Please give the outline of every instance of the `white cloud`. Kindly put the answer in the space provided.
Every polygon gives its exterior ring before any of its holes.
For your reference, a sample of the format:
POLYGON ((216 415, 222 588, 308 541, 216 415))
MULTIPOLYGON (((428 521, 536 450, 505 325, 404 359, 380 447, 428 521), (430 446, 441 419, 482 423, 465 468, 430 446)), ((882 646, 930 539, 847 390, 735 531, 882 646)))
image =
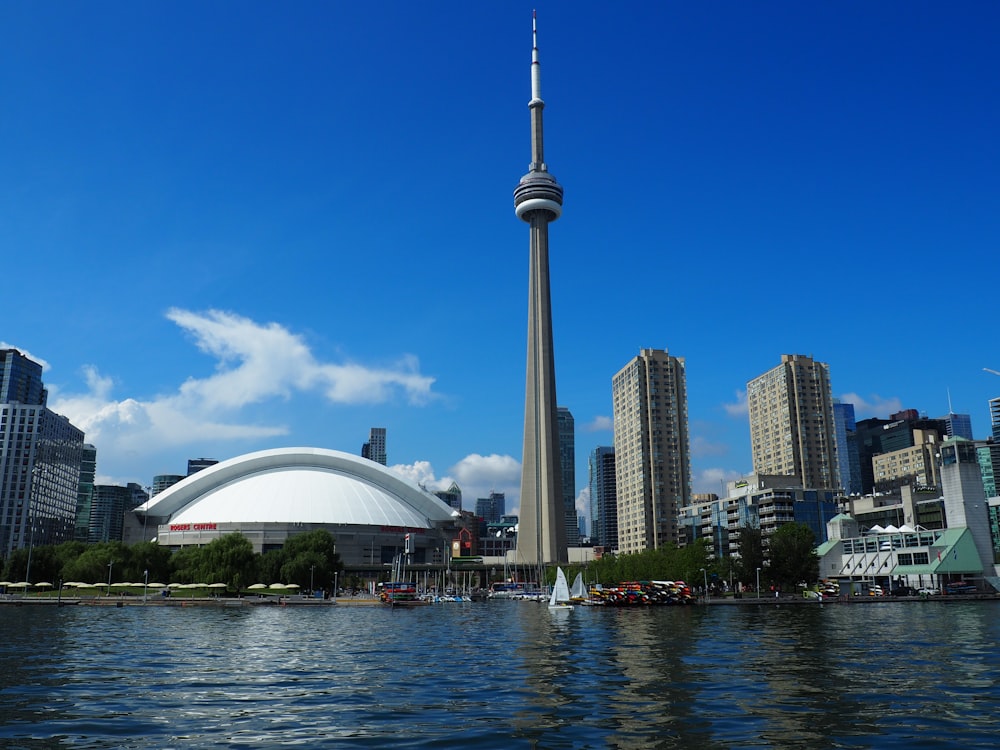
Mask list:
POLYGON ((302 338, 276 323, 263 325, 232 313, 214 310, 201 314, 174 308, 166 316, 193 336, 198 348, 218 359, 217 371, 213 376, 202 379, 190 379, 182 386, 180 395, 219 407, 238 407, 275 396, 287 398, 293 391, 320 391, 333 403, 380 403, 388 400, 400 390, 411 403, 423 403, 430 397, 434 378, 420 375, 417 358, 405 355, 390 367, 369 367, 355 363, 322 363, 317 361, 302 338))
POLYGON ((583 431, 586 432, 613 431, 613 418, 608 416, 596 416, 592 421, 583 426, 583 431))
POLYGON ((725 496, 726 492, 725 482, 739 480, 743 476, 741 472, 729 469, 715 468, 707 468, 695 473, 692 479, 692 490, 696 493, 713 493, 721 497, 725 496))
POLYGON ((589 487, 584 487, 577 495, 575 501, 575 508, 578 515, 583 515, 586 519, 586 527, 588 534, 593 532, 590 528, 591 510, 591 495, 589 487))
POLYGON ((718 456, 727 454, 730 450, 726 444, 713 442, 702 436, 696 435, 691 438, 691 453, 693 457, 718 456))
POLYGON ((393 472, 399 476, 432 492, 448 489, 453 480, 447 476, 437 480, 432 464, 427 461, 418 461, 411 464, 398 464, 388 467, 393 472))
POLYGON ((736 418, 748 415, 748 407, 746 399, 746 390, 738 390, 735 392, 736 398, 736 403, 723 403, 723 407, 729 416, 736 418))
POLYGON ((215 372, 204 377, 190 377, 174 391, 147 399, 113 398, 114 380, 100 374, 94 365, 83 368, 88 391, 80 395, 50 391, 50 406, 85 431, 87 441, 96 444, 103 462, 126 455, 151 454, 166 447, 226 440, 252 440, 288 434, 286 425, 258 425, 240 416, 248 406, 271 399, 286 399, 297 393, 319 393, 332 403, 368 403, 386 401, 401 393, 410 403, 422 403, 432 397, 433 378, 421 375, 416 357, 404 356, 392 367, 367 367, 357 363, 318 362, 303 339, 277 323, 260 324, 242 316, 214 310, 201 314, 174 308, 166 316, 191 335, 199 349, 216 358, 215 372))
POLYGON ((418 461, 411 464, 400 464, 389 467, 397 474, 424 487, 429 491, 446 490, 454 481, 462 491, 464 510, 474 511, 476 499, 488 496, 491 491, 504 492, 506 514, 517 514, 519 503, 520 479, 521 467, 520 462, 510 456, 494 454, 488 456, 469 454, 449 469, 445 476, 437 478, 432 465, 426 461, 418 461))
POLYGON ((867 399, 855 393, 847 393, 840 396, 841 402, 854 404, 855 410, 855 416, 859 419, 871 417, 887 418, 892 414, 903 410, 902 403, 898 397, 883 398, 877 394, 871 394, 867 399))

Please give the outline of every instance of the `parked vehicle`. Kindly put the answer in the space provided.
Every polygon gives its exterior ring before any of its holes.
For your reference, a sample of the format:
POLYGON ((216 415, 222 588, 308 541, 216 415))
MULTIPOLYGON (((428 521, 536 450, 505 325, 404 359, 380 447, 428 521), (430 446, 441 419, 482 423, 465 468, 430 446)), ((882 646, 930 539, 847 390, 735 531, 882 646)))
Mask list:
POLYGON ((940 595, 940 589, 932 587, 923 587, 918 590, 918 594, 927 596, 932 595, 940 595))
POLYGON ((893 596, 915 596, 918 594, 917 590, 912 587, 904 585, 900 585, 892 589, 891 594, 893 596))

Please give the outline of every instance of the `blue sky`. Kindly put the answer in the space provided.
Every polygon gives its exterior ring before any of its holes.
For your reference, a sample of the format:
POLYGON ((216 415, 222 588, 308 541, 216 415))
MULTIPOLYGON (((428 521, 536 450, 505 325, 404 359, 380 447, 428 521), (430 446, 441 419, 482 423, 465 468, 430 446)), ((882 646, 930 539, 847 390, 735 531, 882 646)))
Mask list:
POLYGON ((1000 233, 1000 110, 996 95, 999 7, 994 3, 660 3, 613 9, 607 3, 234 3, 86 3, 0 5, 0 236, 5 272, 0 340, 45 362, 51 405, 88 431, 104 481, 149 483, 154 473, 183 473, 188 457, 226 458, 267 447, 318 446, 358 453, 371 425, 387 427, 389 464, 433 488, 457 480, 469 506, 494 487, 517 508, 523 413, 528 229, 514 217, 511 192, 529 162, 531 9, 538 5, 548 166, 566 188, 564 214, 550 232, 557 394, 577 419, 577 490, 585 490, 589 450, 612 443, 610 378, 645 346, 686 357, 695 490, 722 491, 721 481, 752 469, 743 393, 748 380, 778 364, 782 353, 809 354, 830 364, 834 395, 855 403, 859 419, 912 407, 930 415, 970 412, 977 438, 988 434, 987 399, 1000 395, 1000 357, 992 314, 1000 233))

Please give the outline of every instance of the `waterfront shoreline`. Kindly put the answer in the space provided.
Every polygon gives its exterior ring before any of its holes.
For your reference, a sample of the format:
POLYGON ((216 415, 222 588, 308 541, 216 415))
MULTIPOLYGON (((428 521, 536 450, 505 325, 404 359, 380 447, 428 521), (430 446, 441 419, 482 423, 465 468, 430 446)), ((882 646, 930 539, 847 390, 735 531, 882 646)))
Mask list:
MULTIPOLYGON (((369 607, 383 604, 379 599, 371 598, 339 597, 335 599, 319 599, 303 597, 273 597, 269 598, 239 597, 148 598, 144 600, 140 597, 29 597, 8 595, 0 599, 0 606, 89 606, 112 607, 237 607, 318 606, 369 607)), ((888 603, 993 601, 1000 600, 1000 593, 988 594, 975 594, 941 595, 925 597, 878 597, 848 596, 818 600, 801 597, 754 597, 738 599, 727 597, 701 599, 689 606, 791 606, 858 605, 888 603)), ((607 609, 649 609, 652 605, 608 606, 607 609)))

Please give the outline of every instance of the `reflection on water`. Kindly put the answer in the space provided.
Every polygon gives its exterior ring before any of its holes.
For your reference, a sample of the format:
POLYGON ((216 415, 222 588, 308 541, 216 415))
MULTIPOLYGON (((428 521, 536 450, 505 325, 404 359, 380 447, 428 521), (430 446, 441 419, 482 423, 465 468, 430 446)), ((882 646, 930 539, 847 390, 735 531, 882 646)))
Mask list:
POLYGON ((0 747, 152 748, 213 745, 255 749, 297 744, 310 747, 449 747, 790 748, 994 746, 1000 684, 998 603, 884 603, 857 605, 692 607, 632 610, 595 608, 555 611, 534 603, 494 602, 479 604, 447 604, 404 611, 375 608, 192 608, 0 607, 0 747))

